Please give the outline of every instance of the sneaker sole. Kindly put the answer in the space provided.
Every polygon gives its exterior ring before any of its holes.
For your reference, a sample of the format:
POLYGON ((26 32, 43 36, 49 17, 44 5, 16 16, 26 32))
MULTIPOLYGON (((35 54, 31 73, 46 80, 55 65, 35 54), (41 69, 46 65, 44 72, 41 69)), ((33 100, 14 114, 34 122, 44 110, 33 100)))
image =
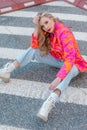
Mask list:
POLYGON ((11 79, 0 77, 5 83, 8 83, 10 80, 11 79))
POLYGON ((39 113, 38 112, 37 117, 38 117, 44 121, 46 122, 48 119, 39 113))

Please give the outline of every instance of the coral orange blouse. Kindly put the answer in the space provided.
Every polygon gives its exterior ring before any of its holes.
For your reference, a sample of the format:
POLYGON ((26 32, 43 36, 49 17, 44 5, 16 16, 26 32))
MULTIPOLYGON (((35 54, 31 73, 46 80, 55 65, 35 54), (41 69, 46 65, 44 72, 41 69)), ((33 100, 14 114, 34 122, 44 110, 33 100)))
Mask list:
MULTIPOLYGON (((53 34, 50 34, 50 43, 52 47, 49 53, 55 58, 58 60, 59 59, 63 60, 64 62, 63 66, 61 68, 57 74, 56 76, 62 79, 64 79, 69 72, 72 68, 73 65, 76 65, 80 72, 84 72, 87 71, 87 63, 83 58, 80 53, 80 50, 79 50, 77 41, 76 41, 74 36, 70 29, 66 27, 63 23, 59 22, 56 22, 55 25, 55 29, 53 34)), ((35 37, 32 33, 31 46, 33 48, 39 48, 38 37, 35 37)))

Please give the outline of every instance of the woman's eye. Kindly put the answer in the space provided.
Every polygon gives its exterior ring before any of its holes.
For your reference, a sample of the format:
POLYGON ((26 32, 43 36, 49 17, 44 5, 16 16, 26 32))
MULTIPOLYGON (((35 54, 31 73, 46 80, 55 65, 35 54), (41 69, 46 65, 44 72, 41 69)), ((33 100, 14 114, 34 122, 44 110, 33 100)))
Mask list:
POLYGON ((48 21, 46 21, 45 24, 48 24, 48 21))

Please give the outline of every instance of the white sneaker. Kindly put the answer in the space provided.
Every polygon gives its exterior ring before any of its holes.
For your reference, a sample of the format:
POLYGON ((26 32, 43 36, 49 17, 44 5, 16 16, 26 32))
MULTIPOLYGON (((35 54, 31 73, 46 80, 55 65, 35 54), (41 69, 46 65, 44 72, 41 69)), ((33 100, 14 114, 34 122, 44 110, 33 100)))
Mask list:
POLYGON ((7 64, 3 66, 4 67, 0 69, 0 77, 5 83, 9 82, 10 78, 10 73, 8 69, 8 68, 11 63, 7 63, 7 64))
POLYGON ((38 117, 45 121, 49 120, 48 119, 48 115, 51 110, 55 105, 55 99, 54 101, 53 97, 49 97, 43 104, 38 113, 37 114, 38 117))

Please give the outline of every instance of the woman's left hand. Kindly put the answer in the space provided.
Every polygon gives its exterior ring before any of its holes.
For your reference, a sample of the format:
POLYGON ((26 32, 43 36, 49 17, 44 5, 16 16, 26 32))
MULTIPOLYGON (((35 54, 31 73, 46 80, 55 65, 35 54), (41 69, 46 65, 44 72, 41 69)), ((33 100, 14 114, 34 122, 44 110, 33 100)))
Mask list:
POLYGON ((51 84, 50 83, 49 90, 54 90, 60 82, 62 80, 58 77, 56 78, 55 78, 51 84))

